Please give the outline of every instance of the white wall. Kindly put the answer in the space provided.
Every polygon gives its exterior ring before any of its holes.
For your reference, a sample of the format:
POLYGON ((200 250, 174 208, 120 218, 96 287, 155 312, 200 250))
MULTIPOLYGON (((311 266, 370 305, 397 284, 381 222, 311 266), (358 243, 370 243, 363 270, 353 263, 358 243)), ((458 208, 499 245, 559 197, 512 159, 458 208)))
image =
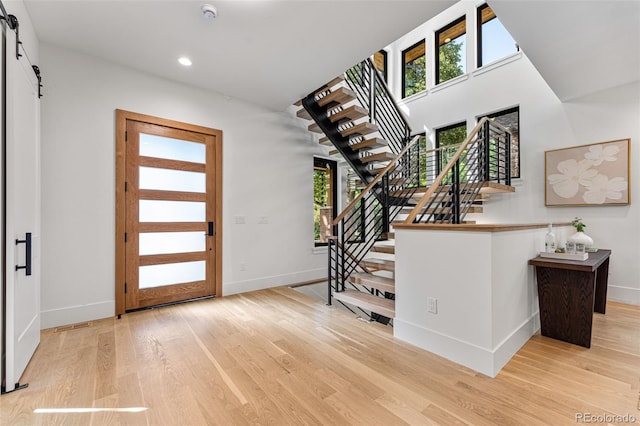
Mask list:
POLYGON ((223 295, 324 277, 326 273, 326 254, 313 254, 312 195, 313 155, 326 152, 313 141, 303 122, 291 111, 275 112, 211 92, 172 82, 47 44, 41 44, 41 57, 45 88, 42 104, 43 273, 42 286, 43 328, 114 315, 115 151, 115 109, 121 109, 223 130, 223 295), (246 225, 235 224, 235 216, 245 216, 246 225), (268 216, 268 224, 258 224, 258 218, 268 216), (241 272, 240 263, 247 265, 241 272))
MULTIPOLYGON (((487 375, 494 377, 531 336, 539 329, 538 300, 533 268, 527 262, 543 250, 546 228, 497 232, 485 232, 396 229, 396 316, 394 320, 394 336, 487 375), (427 298, 434 298, 437 302, 437 313, 427 312, 427 298)), ((567 229, 559 228, 555 233, 565 233, 567 229)))
POLYGON ((426 128, 428 134, 437 128, 466 120, 469 132, 475 125, 477 116, 517 106, 520 110, 521 179, 515 179, 516 193, 496 195, 485 205, 483 214, 469 217, 480 223, 531 223, 568 221, 579 215, 587 225, 586 233, 593 237, 596 246, 612 249, 608 299, 640 305, 640 210, 638 206, 639 196, 636 171, 640 169, 640 150, 635 147, 640 139, 640 83, 616 88, 569 103, 561 103, 523 52, 482 68, 475 70, 475 2, 466 1, 459 3, 389 46, 390 83, 400 98, 400 73, 401 51, 425 37, 427 45, 427 91, 404 100, 401 104, 416 134, 426 128), (544 207, 544 150, 612 140, 631 137, 631 206, 587 207, 544 207), (466 13, 467 15, 467 74, 433 89, 433 60, 434 32, 466 13))

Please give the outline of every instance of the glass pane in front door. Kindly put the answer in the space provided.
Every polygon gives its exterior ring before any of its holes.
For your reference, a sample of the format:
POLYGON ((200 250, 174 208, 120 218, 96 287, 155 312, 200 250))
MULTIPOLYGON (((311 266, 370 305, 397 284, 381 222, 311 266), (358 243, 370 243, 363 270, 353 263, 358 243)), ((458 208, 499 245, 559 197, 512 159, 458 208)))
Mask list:
POLYGON ((175 201, 155 200, 141 200, 139 202, 139 218, 140 222, 205 222, 206 214, 206 202, 175 201))
POLYGON ((206 266, 204 261, 197 261, 195 262, 190 262, 174 263, 158 265, 141 266, 139 273, 139 288, 142 289, 153 287, 164 286, 173 284, 200 281, 205 280, 206 266))
POLYGON ((206 163, 206 148, 204 144, 198 143, 155 135, 142 133, 140 136, 140 147, 139 154, 140 156, 160 158, 199 163, 206 163))
POLYGON ((139 167, 139 185, 140 189, 165 190, 192 192, 202 193, 206 192, 206 174, 199 172, 193 172, 177 170, 156 168, 152 167, 139 167))

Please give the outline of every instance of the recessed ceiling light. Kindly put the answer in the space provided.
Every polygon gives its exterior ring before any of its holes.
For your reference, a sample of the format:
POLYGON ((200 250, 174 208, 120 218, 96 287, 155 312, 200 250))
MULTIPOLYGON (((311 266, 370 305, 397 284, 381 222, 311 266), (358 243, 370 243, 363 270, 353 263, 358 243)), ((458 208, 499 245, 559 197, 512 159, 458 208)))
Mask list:
POLYGON ((178 59, 178 62, 182 65, 187 67, 192 65, 192 61, 187 57, 183 56, 178 59))

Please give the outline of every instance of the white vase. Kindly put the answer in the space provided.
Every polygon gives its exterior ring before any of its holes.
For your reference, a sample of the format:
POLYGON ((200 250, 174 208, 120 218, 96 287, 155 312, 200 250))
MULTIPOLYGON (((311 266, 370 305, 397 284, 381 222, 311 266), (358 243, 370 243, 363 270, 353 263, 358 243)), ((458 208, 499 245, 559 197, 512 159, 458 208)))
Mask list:
POLYGON ((593 239, 587 235, 583 232, 577 232, 571 236, 567 238, 567 241, 573 242, 575 244, 583 244, 587 248, 591 248, 593 245, 593 239))

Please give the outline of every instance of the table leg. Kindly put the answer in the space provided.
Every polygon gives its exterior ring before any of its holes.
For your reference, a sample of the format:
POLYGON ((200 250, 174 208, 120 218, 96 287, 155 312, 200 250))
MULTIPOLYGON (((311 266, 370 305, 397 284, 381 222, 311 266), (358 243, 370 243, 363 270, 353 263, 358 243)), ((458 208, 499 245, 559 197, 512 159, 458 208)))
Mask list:
POLYGON ((594 311, 600 313, 605 314, 606 308, 606 300, 608 280, 608 274, 609 258, 607 258, 598 268, 596 272, 596 289, 594 311))

